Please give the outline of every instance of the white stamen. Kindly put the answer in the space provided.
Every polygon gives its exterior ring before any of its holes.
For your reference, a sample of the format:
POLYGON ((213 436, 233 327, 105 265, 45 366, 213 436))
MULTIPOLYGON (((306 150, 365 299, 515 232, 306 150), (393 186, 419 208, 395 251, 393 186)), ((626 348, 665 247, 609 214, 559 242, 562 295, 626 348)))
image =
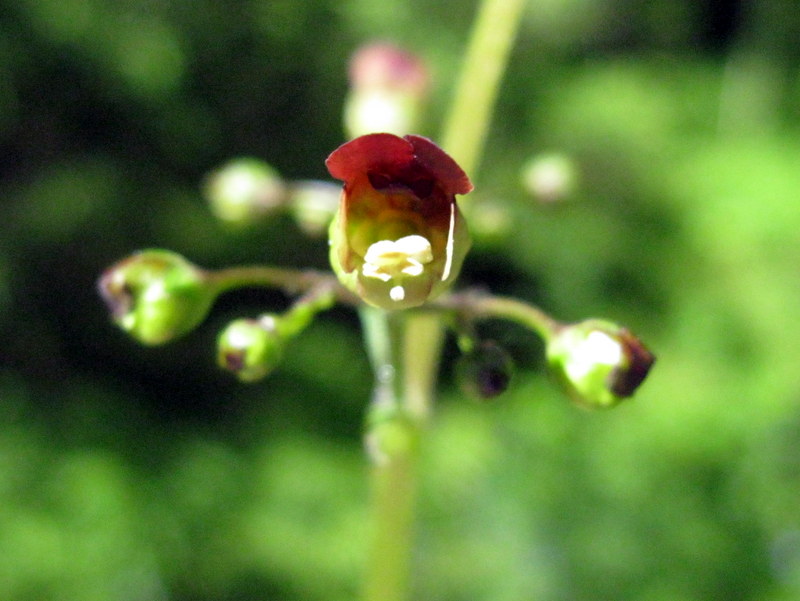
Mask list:
POLYGON ((403 275, 415 277, 423 274, 426 264, 433 260, 431 244, 425 237, 417 235, 408 235, 395 241, 389 240, 381 240, 370 245, 365 255, 362 270, 364 276, 380 279, 382 281, 387 282, 396 277, 403 275))
POLYGON ((413 276, 421 275, 424 270, 423 264, 415 259, 409 257, 408 260, 409 265, 402 269, 402 273, 413 276))
POLYGON ((380 266, 370 263, 365 263, 362 268, 362 272, 365 276, 379 279, 385 282, 388 282, 392 276, 387 273, 380 271, 380 266))

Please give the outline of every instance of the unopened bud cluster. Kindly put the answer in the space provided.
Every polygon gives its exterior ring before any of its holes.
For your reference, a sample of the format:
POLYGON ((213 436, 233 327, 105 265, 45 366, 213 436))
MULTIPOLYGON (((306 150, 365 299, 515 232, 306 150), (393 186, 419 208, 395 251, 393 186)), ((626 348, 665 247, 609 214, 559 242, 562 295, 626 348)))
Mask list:
POLYGON ((307 180, 286 182, 273 167, 265 162, 254 158, 239 158, 231 161, 213 171, 206 179, 203 191, 211 211, 220 221, 235 226, 247 226, 255 224, 281 212, 285 212, 292 216, 303 231, 312 236, 317 236, 324 233, 331 221, 338 205, 339 188, 330 182, 307 180))
MULTIPOLYGON (((290 294, 306 292, 285 312, 234 320, 218 335, 217 363, 246 383, 267 377, 280 361, 290 340, 306 328, 317 313, 330 307, 335 298, 391 311, 421 307, 450 313, 464 328, 459 341, 463 354, 456 366, 457 380, 465 393, 480 400, 494 397, 507 389, 514 366, 507 352, 493 341, 476 341, 470 319, 496 317, 516 320, 545 338, 547 363, 575 401, 586 407, 610 407, 631 396, 646 377, 655 359, 647 348, 626 329, 608 321, 591 320, 569 325, 559 324, 536 308, 513 299, 478 295, 447 306, 457 295, 446 295, 459 274, 471 241, 457 197, 473 190, 471 180, 454 159, 428 138, 407 133, 417 128, 428 85, 428 73, 418 58, 386 42, 362 47, 351 59, 345 126, 352 139, 333 151, 325 162, 331 176, 344 184, 314 181, 286 182, 272 166, 253 158, 238 158, 215 170, 205 181, 204 192, 213 214, 223 222, 240 226, 256 223, 279 212, 288 213, 307 234, 329 233, 329 260, 339 284, 330 276, 307 278, 305 273, 265 267, 229 269, 226 277, 200 269, 176 253, 158 249, 139 252, 107 268, 97 284, 115 322, 144 345, 164 344, 189 332, 205 318, 219 292, 255 282, 240 275, 260 270, 256 285, 279 285, 290 294)), ((570 197, 576 189, 577 169, 569 156, 545 153, 526 163, 521 177, 526 190, 541 203, 555 203, 570 197)), ((472 209, 478 235, 499 237, 510 229, 510 213, 501 206, 485 200, 472 209)), ((380 423, 394 424, 385 438, 398 448, 407 443, 403 428, 392 430, 399 421, 381 418, 380 423)))

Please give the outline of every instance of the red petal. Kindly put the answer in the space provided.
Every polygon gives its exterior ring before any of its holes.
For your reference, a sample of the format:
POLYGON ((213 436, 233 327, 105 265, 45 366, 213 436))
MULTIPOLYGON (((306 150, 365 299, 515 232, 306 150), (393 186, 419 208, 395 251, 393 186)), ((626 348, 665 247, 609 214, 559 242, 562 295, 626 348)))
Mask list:
POLYGON ((404 138, 412 144, 416 160, 433 175, 435 179, 442 183, 450 194, 468 194, 474 187, 468 177, 458 165, 455 160, 433 142, 427 138, 415 135, 408 135, 404 138))
POLYGON ((366 175, 368 171, 382 168, 393 173, 401 171, 407 166, 414 162, 414 148, 410 142, 392 134, 384 133, 376 133, 362 136, 344 144, 332 152, 326 160, 326 165, 331 175, 335 178, 347 182, 351 181, 358 177, 366 175))
POLYGON ((387 133, 376 133, 362 136, 344 144, 331 153, 326 161, 326 166, 333 177, 349 183, 372 172, 376 171, 400 177, 404 174, 422 169, 440 183, 448 194, 465 194, 471 191, 473 187, 467 175, 450 156, 429 139, 415 135, 408 135, 403 138, 387 133))

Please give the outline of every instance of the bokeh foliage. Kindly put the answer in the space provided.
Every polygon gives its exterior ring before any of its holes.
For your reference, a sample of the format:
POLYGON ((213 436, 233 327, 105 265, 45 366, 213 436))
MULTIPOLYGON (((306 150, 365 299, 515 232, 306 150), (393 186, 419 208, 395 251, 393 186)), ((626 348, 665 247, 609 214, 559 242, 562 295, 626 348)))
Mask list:
MULTIPOLYGON (((22 0, 0 3, 0 331, 0 598, 8 601, 353 599, 364 557, 366 493, 360 435, 371 379, 354 314, 342 308, 322 317, 288 349, 283 366, 265 383, 246 388, 215 370, 213 335, 229 319, 287 306, 281 294, 259 291, 227 294, 201 330, 165 348, 142 349, 111 327, 93 286, 103 267, 140 247, 166 246, 209 268, 249 262, 325 267, 325 240, 307 240, 288 219, 233 232, 213 220, 199 195, 203 174, 234 155, 261 156, 289 178, 325 177, 323 158, 340 143, 346 57, 363 41, 388 37, 428 59, 436 81, 426 135, 437 135, 474 8, 473 3, 412 0, 199 1, 22 0)), ((800 14, 792 0, 711 1, 533 0, 514 52, 475 194, 507 206, 509 230, 477 241, 462 279, 540 303, 562 319, 604 316, 628 324, 660 357, 637 399, 611 412, 589 413, 569 405, 543 374, 541 345, 529 333, 492 323, 482 329, 510 348, 520 367, 509 392, 488 406, 461 400, 448 374, 455 347, 449 347, 436 423, 426 460, 416 572, 419 598, 434 600, 789 601, 800 597, 800 321, 793 311, 800 294, 800 49, 800 14), (519 172, 528 156, 547 151, 566 153, 576 163, 581 179, 575 198, 560 206, 539 206, 523 192, 519 172)))

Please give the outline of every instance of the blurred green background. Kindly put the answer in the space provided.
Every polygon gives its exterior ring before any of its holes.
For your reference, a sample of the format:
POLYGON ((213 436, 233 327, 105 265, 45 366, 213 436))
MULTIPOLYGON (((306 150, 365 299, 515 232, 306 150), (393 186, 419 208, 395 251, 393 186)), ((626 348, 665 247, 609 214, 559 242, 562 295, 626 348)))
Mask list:
MULTIPOLYGON (((393 40, 426 58, 436 79, 426 135, 437 137, 476 3, 457 0, 192 0, 3 0, 0 5, 0 598, 6 601, 345 601, 356 597, 365 548, 367 494, 360 426, 372 384, 356 317, 349 309, 328 312, 294 343, 276 375, 256 386, 240 385, 214 367, 214 335, 228 320, 286 306, 288 299, 266 290, 228 293, 199 331, 167 347, 142 349, 111 325, 94 286, 103 268, 139 247, 167 247, 208 268, 255 262, 325 268, 326 242, 307 239, 287 217, 241 231, 214 221, 199 191, 204 174, 232 156, 263 157, 290 179, 327 177, 322 160, 343 140, 341 117, 347 58, 359 44, 376 38, 393 40)), ((485 324, 483 332, 509 347, 519 367, 509 393, 485 406, 460 399, 450 375, 455 345, 448 345, 436 422, 426 457, 415 565, 416 598, 431 601, 592 601, 795 600, 800 598, 800 322, 795 311, 800 292, 800 13, 794 0, 531 0, 514 50, 477 184, 476 198, 504 206, 509 229, 477 239, 462 280, 536 302, 566 321, 597 315, 626 323, 655 350, 659 361, 635 400, 611 412, 589 413, 569 404, 544 373, 541 345, 531 333, 501 324, 485 324), (579 175, 578 189, 565 204, 545 206, 528 197, 519 174, 528 158, 547 151, 569 155, 579 175)))

